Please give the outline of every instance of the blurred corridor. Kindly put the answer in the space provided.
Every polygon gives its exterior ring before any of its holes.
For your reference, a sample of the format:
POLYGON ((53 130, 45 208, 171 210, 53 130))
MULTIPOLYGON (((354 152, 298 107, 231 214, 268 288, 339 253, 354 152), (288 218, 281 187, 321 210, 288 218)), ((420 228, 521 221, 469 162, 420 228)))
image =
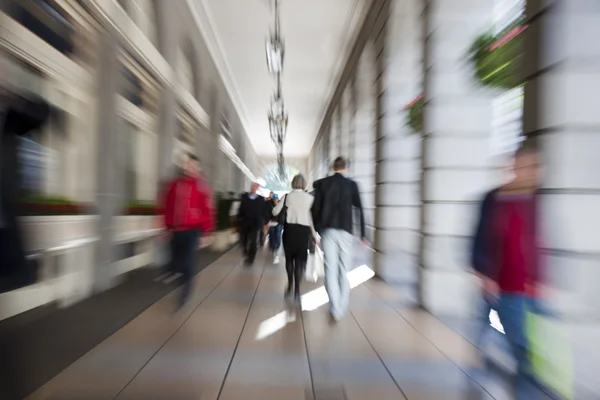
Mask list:
MULTIPOLYGON (((513 376, 520 374, 510 328, 504 331, 498 270, 486 276, 474 262, 486 194, 504 193, 525 170, 539 175, 526 191, 517 191, 517 203, 534 204, 516 245, 516 257, 499 237, 517 220, 496 203, 488 239, 497 264, 525 264, 521 293, 544 305, 523 311, 521 322, 528 362, 541 387, 524 400, 559 398, 600 400, 600 384, 593 368, 600 360, 600 254, 599 161, 600 123, 596 95, 600 90, 599 4, 587 0, 0 0, 0 399, 410 399, 513 399, 513 376), (339 156, 348 163, 342 174, 358 184, 362 205, 351 209, 354 234, 360 236, 360 216, 364 216, 366 234, 351 244, 356 259, 348 276, 351 289, 350 313, 337 324, 327 321, 327 296, 323 277, 303 284, 301 307, 285 306, 285 256, 260 247, 254 268, 243 268, 239 199, 283 199, 292 189, 292 178, 302 174, 306 192, 315 194, 320 179, 337 174, 332 165, 339 156), (182 223, 179 207, 168 224, 168 194, 178 180, 191 179, 205 213, 201 230, 189 194, 185 218, 196 217, 189 259, 173 243, 182 223), (177 262, 191 259, 189 304, 176 309, 183 273, 177 262), (514 151, 526 148, 536 165, 520 165, 514 151)), ((261 222, 258 242, 264 241, 273 222, 271 213, 261 222)))

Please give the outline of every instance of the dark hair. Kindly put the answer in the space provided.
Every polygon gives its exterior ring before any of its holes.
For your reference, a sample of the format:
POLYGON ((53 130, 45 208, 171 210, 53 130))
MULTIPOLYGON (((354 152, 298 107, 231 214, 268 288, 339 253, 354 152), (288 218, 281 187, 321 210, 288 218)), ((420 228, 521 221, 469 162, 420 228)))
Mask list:
POLYGON ((333 169, 334 171, 338 171, 345 170, 347 166, 346 160, 342 157, 340 156, 335 159, 333 163, 333 169))

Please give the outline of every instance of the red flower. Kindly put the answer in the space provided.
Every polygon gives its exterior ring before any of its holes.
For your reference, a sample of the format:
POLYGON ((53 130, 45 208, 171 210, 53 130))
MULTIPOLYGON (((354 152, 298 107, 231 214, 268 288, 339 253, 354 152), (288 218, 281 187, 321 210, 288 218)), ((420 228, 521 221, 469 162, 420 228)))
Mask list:
POLYGON ((412 101, 407 105, 403 107, 403 110, 407 110, 414 106, 414 105, 420 101, 425 97, 423 96, 425 95, 421 94, 412 101))
POLYGON ((504 45, 521 33, 527 29, 528 25, 524 25, 526 26, 518 26, 512 29, 505 34, 497 40, 491 44, 488 48, 488 51, 492 51, 504 45))

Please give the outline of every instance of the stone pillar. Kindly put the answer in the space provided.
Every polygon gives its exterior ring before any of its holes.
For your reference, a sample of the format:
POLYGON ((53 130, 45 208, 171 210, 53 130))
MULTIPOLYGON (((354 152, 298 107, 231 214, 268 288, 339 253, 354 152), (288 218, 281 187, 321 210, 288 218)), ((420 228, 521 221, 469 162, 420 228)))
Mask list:
POLYGON ((332 113, 331 118, 329 138, 329 169, 332 173, 332 164, 335 159, 339 156, 340 146, 339 125, 338 112, 339 108, 335 108, 337 109, 332 113))
POLYGON ((371 45, 367 44, 359 61, 356 79, 356 104, 354 146, 354 153, 350 156, 353 160, 352 167, 352 174, 361 191, 361 198, 365 215, 368 239, 372 241, 374 236, 373 228, 375 205, 374 193, 375 181, 375 135, 376 107, 376 94, 374 90, 374 83, 376 78, 375 55, 371 45))
POLYGON ((600 243, 597 232, 600 225, 600 179, 597 172, 600 168, 598 153, 600 146, 600 116, 597 97, 600 92, 600 43, 595 39, 600 33, 600 9, 598 2, 578 0, 529 1, 526 10, 528 28, 525 32, 525 103, 523 124, 525 136, 536 139, 542 151, 544 177, 540 228, 544 236, 546 280, 554 296, 550 296, 551 304, 569 323, 574 362, 575 398, 595 398, 600 390, 594 367, 600 359, 600 351, 596 343, 599 332, 600 298, 598 287, 600 280, 600 243))
POLYGON ((378 275, 388 281, 401 282, 416 291, 418 279, 417 275, 420 231, 420 202, 421 132, 412 132, 406 123, 407 117, 404 107, 422 92, 422 35, 420 17, 422 10, 422 1, 416 0, 390 1, 385 31, 379 36, 386 40, 379 40, 375 50, 379 57, 377 61, 379 70, 377 83, 379 108, 379 116, 377 124, 376 197, 376 232, 374 246, 376 252, 375 265, 378 275))
MULTIPOLYGON (((159 192, 163 190, 163 184, 172 178, 174 173, 173 154, 175 135, 178 129, 177 112, 177 99, 173 87, 165 86, 160 100, 158 151, 158 177, 161 184, 159 186, 159 192)), ((160 42, 165 44, 162 55, 172 68, 176 68, 179 32, 176 28, 178 25, 176 21, 177 15, 177 10, 168 6, 166 2, 158 2, 157 4, 159 11, 157 16, 159 26, 169 26, 169 29, 164 29, 159 32, 161 36, 160 42)))
POLYGON ((357 97, 356 82, 355 77, 352 77, 349 82, 348 95, 348 103, 347 107, 349 119, 348 122, 348 149, 346 153, 349 163, 349 172, 351 176, 353 176, 354 166, 354 158, 356 150, 356 124, 357 102, 357 97))
POLYGON ((350 138, 353 132, 351 132, 354 118, 352 107, 352 81, 349 81, 343 93, 341 100, 341 105, 339 109, 340 133, 340 148, 339 155, 349 160, 351 158, 350 149, 350 138))
POLYGON ((600 8, 594 1, 568 1, 528 2, 527 13, 529 27, 526 33, 526 75, 524 121, 524 135, 536 138, 543 152, 544 172, 542 230, 546 236, 545 245, 551 253, 548 258, 550 270, 548 277, 552 286, 565 289, 558 306, 571 317, 595 319, 600 315, 600 295, 596 287, 600 279, 600 245, 596 232, 600 224, 600 180, 597 173, 600 163, 597 151, 600 147, 600 116, 597 97, 600 92, 600 43, 589 39, 600 32, 600 8))
POLYGON ((468 315, 474 312, 475 278, 466 271, 470 268, 468 253, 479 202, 483 193, 498 184, 500 170, 491 163, 490 142, 492 115, 492 93, 476 84, 470 67, 465 62, 465 56, 475 37, 488 30, 493 24, 494 0, 462 0, 454 2, 443 0, 429 0, 423 13, 425 96, 422 149, 421 201, 422 205, 420 263, 420 304, 431 312, 439 314, 468 315))
POLYGON ((116 95, 118 91, 119 72, 117 56, 117 42, 108 32, 101 32, 98 60, 99 64, 96 71, 98 78, 98 94, 97 99, 98 117, 96 148, 98 153, 97 160, 97 204, 99 217, 98 226, 98 233, 99 241, 97 245, 94 280, 94 290, 103 291, 113 286, 116 273, 114 269, 114 264, 116 253, 114 244, 115 230, 114 217, 122 199, 122 194, 118 193, 119 183, 116 178, 120 174, 119 168, 118 123, 116 109, 116 95))

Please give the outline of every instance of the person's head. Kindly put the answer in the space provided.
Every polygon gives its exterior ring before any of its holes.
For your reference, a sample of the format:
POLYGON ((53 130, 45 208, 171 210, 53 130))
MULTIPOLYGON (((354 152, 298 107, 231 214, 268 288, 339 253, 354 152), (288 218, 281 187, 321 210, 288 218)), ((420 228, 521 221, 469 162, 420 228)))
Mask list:
POLYGON ((343 173, 347 171, 347 164, 346 160, 342 157, 340 156, 335 159, 333 163, 333 171, 336 173, 343 173))
POLYGON ((190 153, 186 153, 183 157, 181 168, 182 174, 189 177, 198 177, 200 173, 200 166, 198 157, 190 153))
POLYGON ((277 204, 279 200, 279 196, 276 194, 272 194, 272 196, 271 196, 274 203, 275 204, 277 204))
POLYGON ((269 194, 269 197, 267 198, 272 199, 274 198, 274 193, 271 191, 269 194))
POLYGON ((538 150, 531 146, 523 146, 515 152, 512 168, 513 178, 511 185, 517 190, 535 189, 539 186, 541 177, 540 170, 540 159, 538 150))
POLYGON ((252 194, 256 194, 258 190, 259 186, 260 185, 256 182, 252 182, 250 190, 251 195, 252 194))
POLYGON ((306 182, 304 177, 300 173, 293 178, 291 183, 292 189, 297 190, 295 189, 304 190, 306 189, 306 182))

